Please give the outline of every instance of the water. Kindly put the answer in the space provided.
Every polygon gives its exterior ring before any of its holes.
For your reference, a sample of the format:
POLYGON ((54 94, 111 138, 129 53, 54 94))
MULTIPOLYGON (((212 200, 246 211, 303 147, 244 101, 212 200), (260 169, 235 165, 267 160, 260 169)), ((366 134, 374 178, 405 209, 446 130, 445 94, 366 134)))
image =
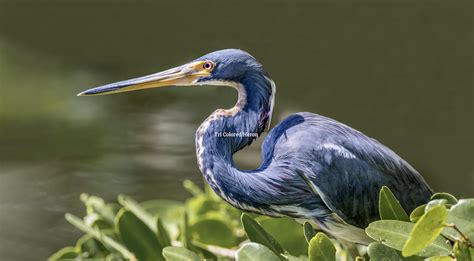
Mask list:
MULTIPOLYGON (((292 112, 310 111, 337 119, 383 142, 416 167, 436 190, 449 191, 460 197, 473 197, 473 101, 472 2, 447 3, 434 1, 373 3, 286 1, 258 4, 243 1, 232 3, 232 8, 222 2, 163 2, 145 1, 138 3, 59 1, 14 2, 2 1, 0 8, 0 260, 43 260, 60 247, 73 244, 80 233, 63 219, 64 212, 84 214, 78 195, 83 192, 114 200, 120 192, 142 200, 156 198, 183 199, 188 196, 180 184, 186 178, 200 182, 200 174, 195 161, 194 131, 213 109, 232 107, 237 96, 233 90, 219 87, 171 88, 100 97, 76 97, 75 93, 91 87, 167 69, 213 50, 231 47, 246 49, 261 61, 278 85, 273 125, 292 112)), ((247 169, 259 166, 261 139, 254 145, 236 156, 239 167, 247 169)))

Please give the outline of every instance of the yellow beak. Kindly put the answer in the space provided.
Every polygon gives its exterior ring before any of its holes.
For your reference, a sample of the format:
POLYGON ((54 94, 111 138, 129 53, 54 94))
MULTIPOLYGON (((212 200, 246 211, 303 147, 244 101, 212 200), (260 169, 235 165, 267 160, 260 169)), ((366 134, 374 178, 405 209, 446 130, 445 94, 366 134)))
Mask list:
POLYGON ((132 91, 144 89, 171 86, 187 86, 194 85, 200 78, 210 76, 213 66, 204 66, 205 64, 212 63, 211 61, 196 61, 198 62, 193 62, 180 66, 161 72, 141 77, 101 86, 87 90, 78 94, 78 96, 89 96, 111 94, 115 93, 132 91))

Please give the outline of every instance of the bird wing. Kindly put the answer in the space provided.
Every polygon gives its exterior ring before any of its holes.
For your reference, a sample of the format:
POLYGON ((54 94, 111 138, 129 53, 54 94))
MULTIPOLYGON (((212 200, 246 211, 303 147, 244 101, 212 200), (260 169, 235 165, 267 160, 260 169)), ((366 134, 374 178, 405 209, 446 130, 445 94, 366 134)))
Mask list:
POLYGON ((429 188, 414 175, 416 173, 408 172, 406 167, 400 166, 395 169, 388 168, 382 164, 378 164, 368 159, 371 155, 366 155, 362 154, 356 155, 335 144, 326 144, 329 148, 323 148, 318 151, 318 164, 314 164, 308 176, 317 192, 329 209, 340 216, 343 220, 352 225, 363 228, 373 221, 379 219, 378 204, 378 198, 379 192, 382 186, 388 186, 394 193, 400 201, 406 211, 411 211, 419 204, 424 203, 429 200, 430 194, 429 188))
POLYGON ((270 141, 274 138, 272 161, 280 161, 284 158, 296 172, 304 174, 318 194, 330 210, 335 213, 346 222, 352 225, 363 228, 373 221, 379 218, 378 207, 378 196, 380 188, 385 185, 393 191, 406 211, 410 211, 420 204, 427 202, 432 192, 429 187, 417 171, 387 147, 348 126, 331 119, 310 113, 298 113, 289 117, 282 122, 274 134, 270 134, 270 141))

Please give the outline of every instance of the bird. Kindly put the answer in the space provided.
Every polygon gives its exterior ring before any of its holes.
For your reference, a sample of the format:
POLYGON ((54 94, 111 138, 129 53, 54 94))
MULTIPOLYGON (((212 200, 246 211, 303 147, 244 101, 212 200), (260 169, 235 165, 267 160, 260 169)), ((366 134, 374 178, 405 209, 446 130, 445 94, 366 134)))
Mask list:
POLYGON ((429 201, 433 191, 416 169, 390 149, 378 141, 336 120, 309 112, 302 112, 289 115, 270 130, 271 120, 275 101, 276 85, 260 63, 251 54, 239 49, 225 49, 209 53, 187 63, 158 73, 105 85, 83 91, 77 96, 93 96, 169 86, 190 86, 197 87, 213 85, 235 88, 238 93, 237 103, 232 108, 215 110, 198 128, 195 135, 196 156, 199 169, 205 180, 215 193, 231 205, 241 210, 274 217, 290 217, 300 221, 307 221, 335 238, 345 242, 366 245, 373 241, 363 232, 369 223, 379 219, 378 201, 379 191, 383 186, 389 187, 406 211, 412 211, 415 207, 429 201), (261 146, 262 161, 259 167, 253 170, 240 170, 233 161, 233 155, 249 145, 267 130, 267 135, 261 146))

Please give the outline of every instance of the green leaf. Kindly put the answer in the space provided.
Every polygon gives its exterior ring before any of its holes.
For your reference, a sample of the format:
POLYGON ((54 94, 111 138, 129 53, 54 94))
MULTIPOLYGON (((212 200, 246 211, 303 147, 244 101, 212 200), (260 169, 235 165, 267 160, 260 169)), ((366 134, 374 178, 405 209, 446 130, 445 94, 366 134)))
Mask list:
POLYGON ((78 255, 77 249, 74 247, 64 247, 48 258, 48 261, 57 261, 61 260, 70 259, 75 260, 75 259, 78 255))
POLYGON ((92 228, 88 226, 79 218, 71 214, 66 214, 65 217, 67 221, 85 233, 89 234, 93 236, 98 240, 119 252, 126 258, 129 259, 134 259, 135 257, 128 249, 116 241, 111 237, 107 235, 106 235, 97 229, 92 228))
POLYGON ((439 199, 435 200, 432 200, 426 204, 425 211, 426 212, 433 208, 437 206, 443 205, 443 206, 447 205, 447 200, 443 199, 439 199))
POLYGON ((177 247, 171 246, 169 247, 165 247, 163 250, 163 255, 167 261, 199 261, 201 260, 199 256, 195 253, 182 247, 177 247))
POLYGON ((225 247, 231 247, 235 246, 237 242, 237 238, 235 237, 231 227, 225 223, 218 219, 203 219, 196 222, 189 227, 189 233, 191 233, 193 239, 205 244, 218 246, 225 247))
MULTIPOLYGON (((467 236, 472 240, 474 240, 474 199, 462 199, 455 205, 449 210, 448 219, 448 223, 451 223, 455 225, 467 236)), ((450 228, 449 227, 450 234, 455 236, 459 239, 459 234, 450 228)))
POLYGON ((109 224, 109 228, 111 226, 108 222, 104 220, 104 218, 97 213, 93 212, 88 214, 83 218, 83 219, 86 225, 91 226, 89 227, 94 227, 94 225, 93 224, 100 220, 109 224))
MULTIPOLYGON (((129 259, 124 259, 120 254, 116 253, 112 253, 108 255, 105 259, 105 261, 125 261, 129 259)), ((88 260, 83 260, 86 261, 90 261, 88 260)), ((96 261, 94 260, 89 260, 92 261, 96 261)), ((97 261, 99 261, 98 259, 97 261)))
POLYGON ((308 243, 309 243, 312 238, 316 235, 316 231, 313 227, 309 222, 305 222, 303 226, 305 238, 308 243))
POLYGON ((287 261, 307 261, 309 260, 307 256, 305 255, 298 256, 298 257, 290 255, 291 254, 282 254, 282 255, 286 260, 287 261))
POLYGON ((119 195, 118 199, 119 203, 125 207, 125 209, 130 211, 143 222, 155 233, 159 242, 162 247, 171 246, 169 235, 164 227, 163 223, 161 221, 158 217, 154 217, 148 212, 145 209, 142 205, 135 201, 131 198, 124 195, 119 195))
POLYGON ((291 218, 269 218, 258 222, 268 234, 269 233, 282 247, 285 250, 290 254, 296 256, 302 255, 306 255, 308 246, 304 235, 301 231, 303 226, 291 218))
POLYGON ((171 240, 168 233, 163 224, 160 218, 157 215, 156 219, 157 229, 158 242, 159 241, 161 246, 164 247, 171 246, 171 240))
POLYGON ((431 200, 444 199, 446 200, 448 204, 454 205, 457 204, 458 200, 457 198, 452 195, 448 193, 443 192, 439 192, 432 195, 431 200))
POLYGON ((164 260, 162 254, 163 247, 160 244, 153 231, 149 227, 130 211, 123 209, 117 214, 116 221, 116 226, 117 232, 125 246, 133 252, 139 260, 146 261, 164 260))
POLYGON ((411 212, 410 217, 410 221, 413 222, 417 222, 425 212, 426 204, 424 204, 417 207, 411 212))
POLYGON ((244 245, 237 251, 236 256, 236 261, 253 261, 257 260, 274 261, 279 261, 280 259, 279 257, 275 255, 275 253, 263 245, 256 243, 251 242, 244 245))
POLYGON ((221 203, 217 201, 210 199, 207 195, 203 194, 196 196, 187 200, 186 203, 186 207, 191 220, 195 219, 199 216, 201 216, 212 211, 216 211, 217 212, 221 210, 221 203))
POLYGON ((180 240, 183 246, 183 247, 187 248, 191 247, 191 239, 189 231, 188 222, 188 218, 187 211, 185 210, 180 223, 180 240))
POLYGON ((373 260, 378 261, 382 260, 393 261, 421 261, 424 259, 423 258, 416 256, 407 257, 403 257, 400 251, 397 250, 383 244, 383 243, 378 242, 374 242, 369 245, 367 250, 368 254, 372 261, 373 260))
POLYGON ((229 250, 224 248, 218 248, 220 247, 205 244, 195 240, 192 240, 192 248, 194 252, 196 252, 205 259, 216 260, 218 260, 218 258, 212 251, 229 250))
POLYGON ((124 195, 119 195, 118 198, 118 202, 122 205, 123 205, 125 209, 130 211, 131 212, 144 223, 153 231, 156 233, 157 229, 156 224, 156 222, 153 216, 144 209, 140 204, 129 197, 124 195))
POLYGON ((322 232, 318 232, 315 237, 312 238, 309 244, 308 252, 309 258, 310 261, 335 261, 335 256, 336 250, 333 244, 329 238, 323 233, 322 232))
MULTIPOLYGON (((114 225, 105 220, 101 218, 93 221, 89 226, 95 228, 99 229, 100 230, 107 230, 114 229, 114 225)), ((86 221, 87 215, 84 219, 84 220, 87 224, 87 219, 86 221)))
POLYGON ((454 249, 454 254, 456 258, 456 260, 463 261, 472 261, 470 252, 469 247, 465 244, 461 242, 456 242, 453 249, 454 249))
POLYGON ((183 211, 184 208, 182 203, 177 201, 167 200, 151 200, 140 203, 142 207, 153 216, 159 216, 164 226, 167 230, 169 234, 171 239, 177 239, 179 232, 179 222, 175 222, 182 219, 183 211))
POLYGON ((112 224, 113 224, 116 211, 112 204, 106 204, 104 200, 102 198, 95 196, 91 196, 87 194, 84 193, 80 195, 81 202, 82 201, 86 207, 87 211, 88 214, 95 213, 96 213, 105 220, 112 224))
POLYGON ((382 220, 386 219, 390 220, 394 220, 409 221, 407 214, 397 199, 387 186, 383 186, 380 191, 379 196, 379 209, 380 217, 382 220))
POLYGON ((423 249, 430 245, 440 234, 444 228, 448 218, 448 213, 445 206, 440 205, 430 209, 420 218, 411 231, 409 239, 406 242, 402 250, 402 256, 408 256, 415 255, 423 249))
POLYGON ((263 245, 267 247, 271 250, 278 256, 285 251, 283 249, 279 244, 274 238, 270 235, 252 218, 248 215, 244 213, 241 217, 242 223, 248 237, 250 241, 258 243, 263 245))
MULTIPOLYGON (((452 257, 448 256, 434 256, 436 257, 431 257, 424 260, 426 261, 452 261, 453 259, 452 257)), ((458 260, 461 261, 463 260, 458 260)))
POLYGON ((88 234, 86 234, 78 240, 76 244, 76 248, 79 249, 80 252, 89 254, 88 255, 88 257, 101 258, 106 256, 109 252, 101 242, 95 239, 95 238, 88 234))
MULTIPOLYGON (((401 251, 405 243, 408 239, 411 231, 415 225, 415 224, 408 222, 393 220, 381 220, 370 223, 366 230, 367 235, 377 241, 382 241, 386 245, 401 251)), ((428 257, 438 255, 449 255, 451 251, 451 246, 445 242, 445 240, 440 236, 435 239, 435 241, 426 248, 421 251, 418 255, 424 257, 428 257)))
POLYGON ((236 235, 238 235, 234 232, 237 230, 241 230, 242 227, 241 222, 240 215, 241 217, 241 213, 240 211, 237 215, 231 214, 233 215, 228 215, 229 213, 223 208, 219 211, 210 211, 207 213, 203 215, 196 217, 192 220, 189 217, 190 223, 191 224, 193 224, 201 220, 208 219, 218 220, 225 223, 234 233, 236 235))

